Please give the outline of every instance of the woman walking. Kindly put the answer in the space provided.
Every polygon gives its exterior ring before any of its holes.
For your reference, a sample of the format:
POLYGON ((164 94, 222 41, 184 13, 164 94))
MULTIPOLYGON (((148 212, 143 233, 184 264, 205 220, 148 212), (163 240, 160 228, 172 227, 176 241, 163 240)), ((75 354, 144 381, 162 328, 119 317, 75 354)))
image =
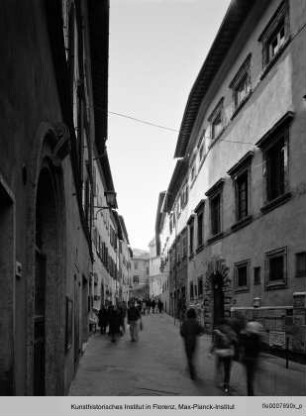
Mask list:
POLYGON ((225 321, 217 328, 213 332, 212 345, 209 353, 214 353, 216 357, 216 380, 218 385, 221 378, 222 381, 222 374, 223 376, 223 388, 225 393, 229 393, 229 387, 232 361, 235 354, 235 346, 237 343, 237 337, 235 333, 229 324, 225 321))

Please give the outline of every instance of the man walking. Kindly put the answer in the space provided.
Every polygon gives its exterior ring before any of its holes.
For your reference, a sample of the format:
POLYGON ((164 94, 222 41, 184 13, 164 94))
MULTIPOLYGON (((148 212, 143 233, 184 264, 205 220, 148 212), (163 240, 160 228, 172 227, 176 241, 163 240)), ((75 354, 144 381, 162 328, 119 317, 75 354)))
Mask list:
POLYGON ((134 342, 138 341, 138 329, 139 331, 138 325, 138 321, 141 321, 141 315, 139 310, 134 303, 130 303, 130 305, 128 309, 128 323, 130 326, 130 331, 131 341, 134 342))

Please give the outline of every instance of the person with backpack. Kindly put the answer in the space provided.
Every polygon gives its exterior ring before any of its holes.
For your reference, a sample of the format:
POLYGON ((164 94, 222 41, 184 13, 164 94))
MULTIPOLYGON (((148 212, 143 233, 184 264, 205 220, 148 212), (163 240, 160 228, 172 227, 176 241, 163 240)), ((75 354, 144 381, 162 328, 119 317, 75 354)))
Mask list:
POLYGON ((212 341, 212 345, 210 349, 210 353, 215 355, 216 359, 216 380, 218 384, 223 372, 223 381, 222 386, 225 393, 229 393, 230 376, 231 372, 232 361, 235 354, 235 344, 237 344, 237 337, 235 333, 231 327, 228 322, 224 321, 213 331, 212 341))
POLYGON ((189 371, 191 379, 194 380, 196 379, 196 370, 194 364, 194 357, 196 352, 197 344, 197 336, 204 334, 204 329, 198 322, 196 318, 196 313, 195 309, 191 308, 187 311, 187 317, 182 324, 180 329, 180 333, 184 340, 185 351, 186 353, 189 371))

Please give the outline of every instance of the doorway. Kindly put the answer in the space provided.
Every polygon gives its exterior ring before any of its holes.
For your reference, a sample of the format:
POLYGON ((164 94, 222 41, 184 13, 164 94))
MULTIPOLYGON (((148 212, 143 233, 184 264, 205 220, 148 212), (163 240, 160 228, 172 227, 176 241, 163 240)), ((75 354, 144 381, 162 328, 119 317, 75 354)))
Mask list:
POLYGON ((34 305, 33 322, 34 337, 33 364, 33 395, 51 395, 60 394, 63 390, 63 377, 62 373, 63 357, 62 345, 65 345, 64 313, 63 288, 64 284, 63 273, 63 266, 64 256, 61 247, 61 241, 59 202, 59 198, 56 198, 56 186, 55 177, 51 169, 47 166, 42 168, 39 177, 37 189, 35 218, 36 222, 35 247, 34 305))

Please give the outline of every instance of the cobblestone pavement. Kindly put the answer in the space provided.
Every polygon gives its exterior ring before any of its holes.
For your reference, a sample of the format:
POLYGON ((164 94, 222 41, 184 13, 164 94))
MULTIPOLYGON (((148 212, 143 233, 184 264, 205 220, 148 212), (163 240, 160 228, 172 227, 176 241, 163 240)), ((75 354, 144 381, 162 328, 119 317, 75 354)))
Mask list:
MULTIPOLYGON (((131 343, 128 332, 115 344, 111 343, 109 337, 98 332, 90 338, 88 345, 82 358, 75 378, 71 386, 69 395, 74 396, 152 396, 156 395, 179 396, 219 396, 224 394, 222 390, 215 386, 214 377, 214 359, 209 357, 210 336, 206 335, 200 337, 198 352, 196 360, 198 369, 198 381, 192 381, 188 374, 182 340, 179 334, 179 324, 166 314, 153 314, 143 317, 144 330, 140 332, 140 339, 138 343, 131 343)), ((286 370, 284 360, 270 355, 264 355, 256 382, 255 391, 256 395, 291 396, 306 395, 306 367, 292 362, 286 370)), ((234 362, 231 375, 231 387, 230 394, 240 396, 245 395, 245 380, 244 369, 240 363, 234 362)))

